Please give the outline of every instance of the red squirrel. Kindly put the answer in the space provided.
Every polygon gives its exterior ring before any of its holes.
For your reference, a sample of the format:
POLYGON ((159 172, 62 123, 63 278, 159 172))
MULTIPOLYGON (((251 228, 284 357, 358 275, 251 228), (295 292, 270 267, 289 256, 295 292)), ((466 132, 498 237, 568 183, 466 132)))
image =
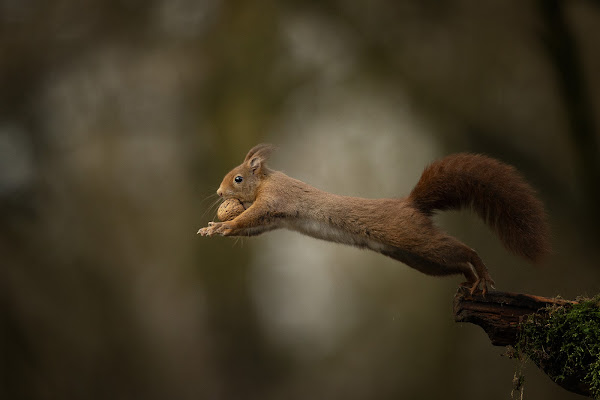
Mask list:
POLYGON ((286 228, 317 238, 372 250, 397 260, 428 275, 464 274, 467 280, 462 285, 468 286, 472 294, 481 288, 484 295, 494 283, 484 263, 474 250, 436 227, 431 218, 434 211, 471 208, 495 231, 506 248, 535 263, 540 261, 549 250, 547 222, 543 204, 536 196, 534 191, 514 167, 483 155, 460 153, 447 156, 427 166, 413 189, 406 198, 372 199, 344 196, 328 193, 267 167, 266 162, 275 147, 268 144, 259 144, 249 151, 243 163, 229 172, 224 178, 216 193, 224 199, 238 199, 246 209, 231 221, 211 222, 197 233, 203 236, 252 236, 280 228, 286 228))

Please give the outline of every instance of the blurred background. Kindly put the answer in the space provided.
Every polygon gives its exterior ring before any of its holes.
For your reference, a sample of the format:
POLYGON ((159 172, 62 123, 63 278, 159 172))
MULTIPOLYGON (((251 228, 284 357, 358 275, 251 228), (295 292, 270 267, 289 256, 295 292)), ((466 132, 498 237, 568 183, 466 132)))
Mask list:
MULTIPOLYGON (((600 193, 599 121, 600 107, 600 2, 590 0, 521 2, 449 0, 445 1, 259 0, 251 2, 215 0, 0 0, 0 398, 5 399, 508 399, 517 363, 492 346, 480 327, 453 323, 452 298, 462 277, 432 278, 377 254, 280 231, 249 239, 199 238, 195 232, 215 217, 215 192, 224 174, 242 161, 249 148, 262 141, 279 146, 270 166, 322 189, 341 194, 368 197, 406 196, 429 161, 455 151, 486 153, 518 167, 539 192, 547 207, 552 226, 554 253, 539 269, 508 253, 480 221, 465 211, 438 215, 438 224, 480 252, 500 290, 570 298, 600 292, 598 233, 600 193)), ((525 399, 575 399, 529 363, 526 367, 525 399)))

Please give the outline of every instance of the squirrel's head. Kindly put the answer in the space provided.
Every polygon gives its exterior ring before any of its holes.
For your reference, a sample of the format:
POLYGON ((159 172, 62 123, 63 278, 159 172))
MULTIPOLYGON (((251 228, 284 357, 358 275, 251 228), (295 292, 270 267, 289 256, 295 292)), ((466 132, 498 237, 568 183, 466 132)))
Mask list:
POLYGON ((248 153, 243 163, 229 172, 224 178, 216 193, 224 199, 235 198, 244 203, 251 203, 255 201, 261 182, 268 176, 271 171, 267 168, 266 163, 270 155, 275 149, 274 145, 266 144, 259 144, 251 149, 248 153))

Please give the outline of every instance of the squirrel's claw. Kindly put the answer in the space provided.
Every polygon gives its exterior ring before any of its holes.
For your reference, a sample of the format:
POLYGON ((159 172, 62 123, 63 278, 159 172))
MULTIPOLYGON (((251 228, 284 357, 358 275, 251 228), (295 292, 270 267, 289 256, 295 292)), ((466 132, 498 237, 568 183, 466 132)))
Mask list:
POLYGON ((208 226, 203 228, 199 229, 197 233, 198 234, 202 236, 207 236, 209 237, 214 235, 215 233, 215 225, 213 222, 209 222, 208 226))
POLYGON ((202 228, 196 233, 202 236, 208 236, 208 237, 216 235, 226 236, 230 234, 232 230, 230 226, 224 223, 220 222, 209 222, 207 227, 202 228))
POLYGON ((201 235, 202 236, 207 236, 209 237, 214 235, 219 223, 211 222, 209 222, 207 227, 204 227, 198 230, 197 234, 201 235))
POLYGON ((481 291, 483 296, 487 295, 488 289, 488 284, 491 289, 495 289, 495 284, 492 278, 487 273, 486 276, 478 278, 475 282, 465 282, 461 285, 468 287, 470 287, 469 291, 472 296, 476 291, 478 291, 481 285, 481 291))

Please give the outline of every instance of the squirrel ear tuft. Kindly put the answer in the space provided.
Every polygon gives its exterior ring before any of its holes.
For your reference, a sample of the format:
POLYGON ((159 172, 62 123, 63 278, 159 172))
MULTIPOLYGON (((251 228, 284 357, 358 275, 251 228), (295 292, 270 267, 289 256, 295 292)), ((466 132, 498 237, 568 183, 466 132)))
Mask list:
POLYGON ((270 144, 259 144, 252 148, 248 153, 244 161, 249 167, 253 172, 261 168, 263 164, 267 161, 272 152, 277 148, 270 144))

